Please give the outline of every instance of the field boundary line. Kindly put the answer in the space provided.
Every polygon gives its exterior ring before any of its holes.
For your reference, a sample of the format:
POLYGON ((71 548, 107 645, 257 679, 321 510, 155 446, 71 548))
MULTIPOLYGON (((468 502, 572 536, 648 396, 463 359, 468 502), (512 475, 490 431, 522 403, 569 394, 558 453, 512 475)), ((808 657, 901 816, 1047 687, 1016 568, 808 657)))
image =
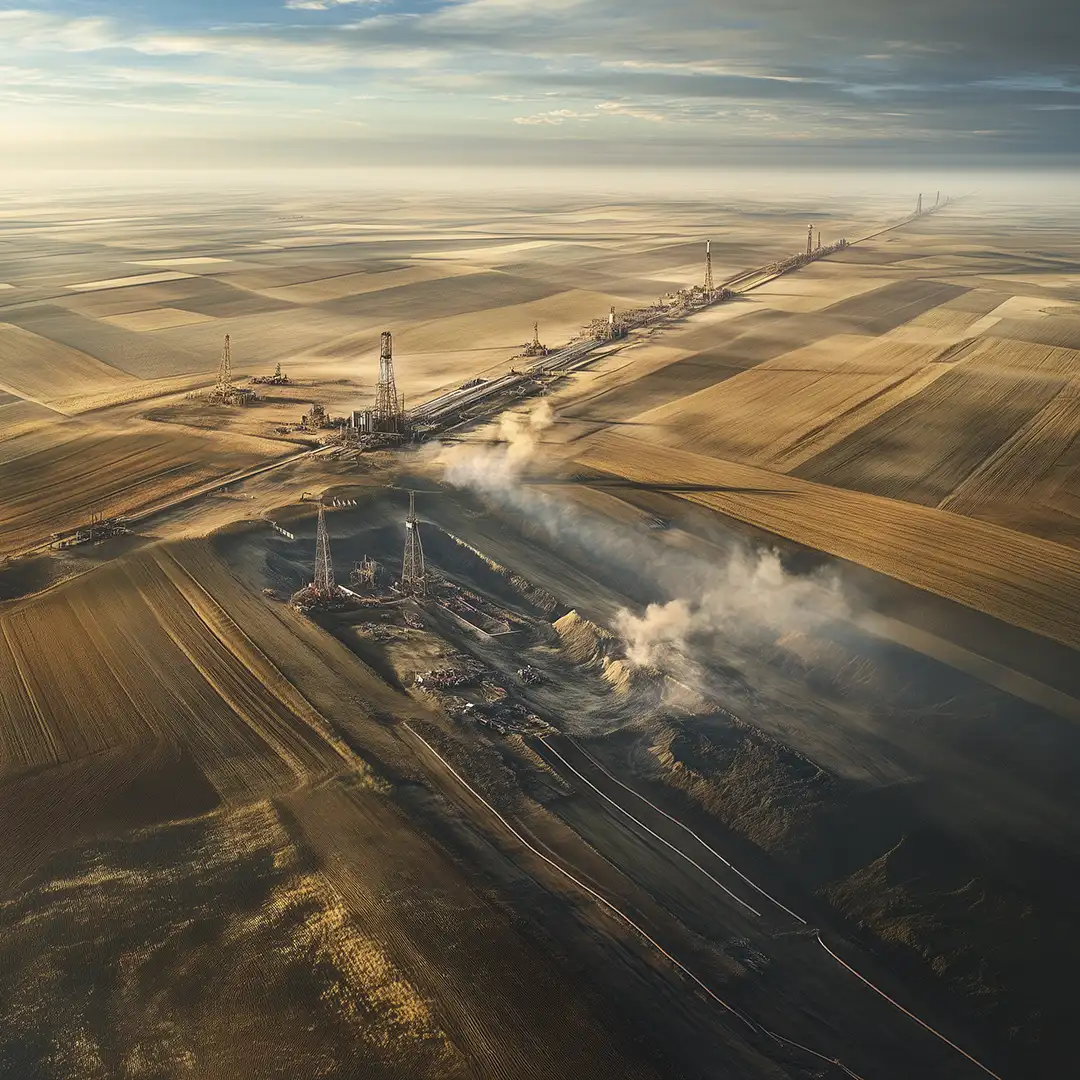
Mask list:
POLYGON ((755 882, 740 871, 689 827, 635 791, 612 774, 598 761, 574 740, 568 740, 602 772, 618 785, 652 808, 693 837, 702 846, 736 874, 752 888, 803 925, 808 925, 807 920, 801 917, 759 886, 755 882))
POLYGON ((519 831, 472 786, 454 768, 435 748, 408 723, 400 725, 423 744, 464 788, 488 810, 524 847, 537 856, 563 876, 583 890, 630 927, 646 942, 727 1011, 745 1024, 754 1032, 795 1047, 839 1069, 854 1080, 865 1080, 841 1062, 779 1035, 748 1017, 718 996, 707 984, 667 951, 635 922, 596 890, 583 882, 524 838, 519 831))
POLYGON ((996 1080, 1003 1080, 1001 1077, 941 1033, 904 1007, 839 957, 818 935, 817 940, 820 946, 835 960, 850 973, 881 996, 898 1010, 903 1013, 951 1047, 970 1061, 980 1069, 996 1080))
MULTIPOLYGON (((757 917, 761 918, 761 913, 739 897, 694 860, 649 827, 612 799, 573 766, 553 747, 546 741, 546 737, 541 737, 538 741, 561 761, 565 767, 575 774, 607 802, 644 829, 651 835, 692 865, 726 894, 757 917)), ((725 860, 725 865, 731 866, 725 860)))

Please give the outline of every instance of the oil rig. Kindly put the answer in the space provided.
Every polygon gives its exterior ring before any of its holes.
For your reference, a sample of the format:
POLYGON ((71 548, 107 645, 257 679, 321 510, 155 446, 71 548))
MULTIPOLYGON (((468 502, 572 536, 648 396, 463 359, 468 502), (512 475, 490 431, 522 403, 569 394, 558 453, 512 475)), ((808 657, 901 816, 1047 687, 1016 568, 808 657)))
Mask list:
POLYGON ((401 594, 421 598, 426 592, 426 574, 424 556, 418 528, 415 506, 415 492, 409 491, 409 510, 406 522, 406 533, 400 587, 401 594))
POLYGON ((209 392, 206 399, 211 404, 234 405, 247 405, 256 399, 255 392, 249 389, 235 386, 232 381, 230 336, 226 333, 220 361, 218 379, 214 389, 209 392))
POLYGON ((538 328, 538 322, 534 322, 534 333, 532 341, 526 344, 518 355, 522 357, 534 358, 547 356, 549 352, 548 348, 540 342, 538 328))
POLYGON ((315 549, 314 577, 311 583, 292 595, 291 604, 301 610, 335 610, 348 606, 352 598, 350 592, 337 585, 335 579, 328 532, 326 524, 324 502, 319 499, 315 549))
POLYGON ((367 442, 372 441, 385 445, 393 445, 403 440, 408 434, 404 398, 397 393, 393 357, 393 339, 390 331, 383 331, 381 335, 379 377, 376 385, 375 402, 372 408, 354 411, 343 435, 345 441, 367 442))

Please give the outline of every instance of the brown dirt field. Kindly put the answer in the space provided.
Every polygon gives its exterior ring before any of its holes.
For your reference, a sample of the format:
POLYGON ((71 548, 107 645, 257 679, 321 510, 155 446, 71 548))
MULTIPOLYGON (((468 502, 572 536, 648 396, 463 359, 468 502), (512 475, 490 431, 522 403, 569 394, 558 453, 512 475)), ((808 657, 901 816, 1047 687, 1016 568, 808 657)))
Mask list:
POLYGON ((761 366, 739 374, 718 385, 633 417, 633 423, 655 426, 655 440, 669 446, 688 448, 702 454, 767 465, 815 430, 893 386, 902 376, 835 374, 761 366))
POLYGON ((999 516, 1011 507, 1022 513, 1026 503, 1040 503, 1050 493, 1045 489, 1054 487, 1054 469, 1080 436, 1080 387, 1074 379, 975 471, 939 505, 953 512, 978 516, 986 510, 999 516))
POLYGON ((0 512, 0 550, 8 553, 20 551, 48 539, 54 533, 77 527, 88 520, 91 503, 106 516, 127 513, 218 476, 283 455, 294 448, 267 441, 188 432, 171 425, 146 426, 124 433, 82 429, 59 442, 54 438, 42 441, 40 432, 23 438, 34 441, 24 450, 21 440, 9 440, 0 459, 0 483, 5 497, 0 512))
POLYGON ((1063 546, 935 509, 812 483, 792 477, 668 448, 621 434, 607 433, 595 437, 576 458, 580 464, 639 481, 694 483, 769 489, 777 494, 679 493, 682 497, 776 534, 877 571, 1076 648, 1080 646, 1080 619, 1072 599, 1080 593, 1080 553, 1063 546))
POLYGON ((0 403, 0 442, 16 439, 62 420, 62 415, 36 403, 13 398, 0 403))
MULTIPOLYGON (((941 377, 948 370, 946 366, 929 363, 888 387, 881 394, 865 401, 847 413, 839 416, 822 426, 810 429, 805 436, 794 442, 782 452, 773 456, 769 465, 780 472, 796 472, 801 465, 872 424, 879 418, 941 377)), ((926 346, 908 345, 909 350, 925 350, 926 346)))
MULTIPOLYGON (((457 276, 475 273, 476 267, 463 263, 441 262, 435 265, 418 265, 377 272, 364 271, 314 279, 277 287, 262 288, 258 290, 268 296, 294 303, 319 303, 407 285, 440 281, 457 276)), ((240 275, 230 275, 229 280, 241 285, 247 278, 240 275)))
POLYGON ((210 321, 211 316, 165 307, 155 309, 105 316, 104 320, 122 328, 140 332, 148 332, 210 321))
MULTIPOLYGON (((120 746, 165 740, 187 750, 222 799, 234 802, 293 787, 340 764, 337 742, 319 715, 302 699, 204 587, 165 549, 157 548, 55 588, 39 598, 11 606, 0 617, 6 660, 2 667, 0 698, 11 721, 5 725, 0 771, 9 774, 89 756, 120 746)), ((180 554, 198 560, 197 552, 180 554)))
POLYGON ((1020 344, 1004 344, 991 339, 979 342, 943 375, 875 420, 798 467, 797 474, 806 479, 930 505, 938 505, 989 456, 994 454, 1056 396, 1077 366, 1072 351, 1020 344))
POLYGON ((99 391, 111 385, 117 386, 133 382, 130 376, 85 354, 13 325, 0 323, 0 387, 25 398, 47 405, 78 394, 99 391))

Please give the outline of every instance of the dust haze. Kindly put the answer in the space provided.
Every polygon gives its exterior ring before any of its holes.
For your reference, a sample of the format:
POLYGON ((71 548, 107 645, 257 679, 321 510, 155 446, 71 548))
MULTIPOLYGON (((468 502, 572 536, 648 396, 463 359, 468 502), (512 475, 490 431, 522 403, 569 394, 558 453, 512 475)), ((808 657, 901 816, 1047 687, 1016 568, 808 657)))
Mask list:
POLYGON ((697 669, 697 651, 710 645, 713 634, 744 644, 789 633, 804 634, 851 615, 851 590, 844 591, 839 574, 826 568, 804 576, 787 573, 776 550, 752 550, 744 546, 719 552, 712 563, 592 516, 532 482, 544 435, 557 421, 550 402, 541 400, 525 411, 506 412, 497 424, 495 446, 458 445, 427 450, 439 461, 447 484, 477 493, 498 510, 514 509, 552 541, 568 541, 603 561, 646 576, 672 598, 648 604, 640 613, 623 607, 615 613, 612 625, 623 641, 627 659, 637 666, 677 674, 697 669))

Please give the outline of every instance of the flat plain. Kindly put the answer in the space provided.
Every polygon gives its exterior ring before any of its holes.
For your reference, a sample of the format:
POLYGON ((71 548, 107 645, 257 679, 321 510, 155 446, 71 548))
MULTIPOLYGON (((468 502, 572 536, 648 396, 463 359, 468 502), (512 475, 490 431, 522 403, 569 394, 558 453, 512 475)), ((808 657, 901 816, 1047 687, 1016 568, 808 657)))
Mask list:
POLYGON ((442 448, 338 458, 279 428, 315 401, 337 416, 371 403, 380 331, 394 332, 398 387, 408 403, 509 368, 534 329, 554 347, 592 320, 701 280, 703 241, 710 238, 717 280, 799 249, 810 219, 830 238, 859 238, 907 213, 886 198, 831 205, 554 197, 538 200, 278 191, 230 205, 206 196, 89 194, 67 208, 25 192, 0 203, 0 599, 0 1074, 47 1077, 649 1078, 1058 1076, 1071 1058, 1071 1017, 1054 989, 1080 959, 1068 897, 1080 882, 1080 838, 1072 763, 1080 749, 1080 451, 1080 257, 1051 209, 1004 213, 967 199, 663 328, 637 332, 546 393, 555 417, 522 459, 508 456, 494 427, 456 431, 442 448), (381 616, 303 615, 282 600, 311 577, 316 494, 344 500, 328 514, 338 580, 364 555, 400 567, 406 489, 415 489, 431 572, 505 614, 512 634, 479 635, 432 601, 381 616), (468 661, 549 727, 549 736, 497 732, 415 680, 431 668, 468 661), (626 625, 653 612, 702 613, 713 620, 658 664, 633 661, 626 625), (283 368, 292 380, 247 408, 215 408, 187 396, 213 385, 225 333, 241 378, 283 368), (95 513, 136 515, 133 535, 66 553, 46 545, 95 513), (808 623, 792 594, 827 612, 808 623))

